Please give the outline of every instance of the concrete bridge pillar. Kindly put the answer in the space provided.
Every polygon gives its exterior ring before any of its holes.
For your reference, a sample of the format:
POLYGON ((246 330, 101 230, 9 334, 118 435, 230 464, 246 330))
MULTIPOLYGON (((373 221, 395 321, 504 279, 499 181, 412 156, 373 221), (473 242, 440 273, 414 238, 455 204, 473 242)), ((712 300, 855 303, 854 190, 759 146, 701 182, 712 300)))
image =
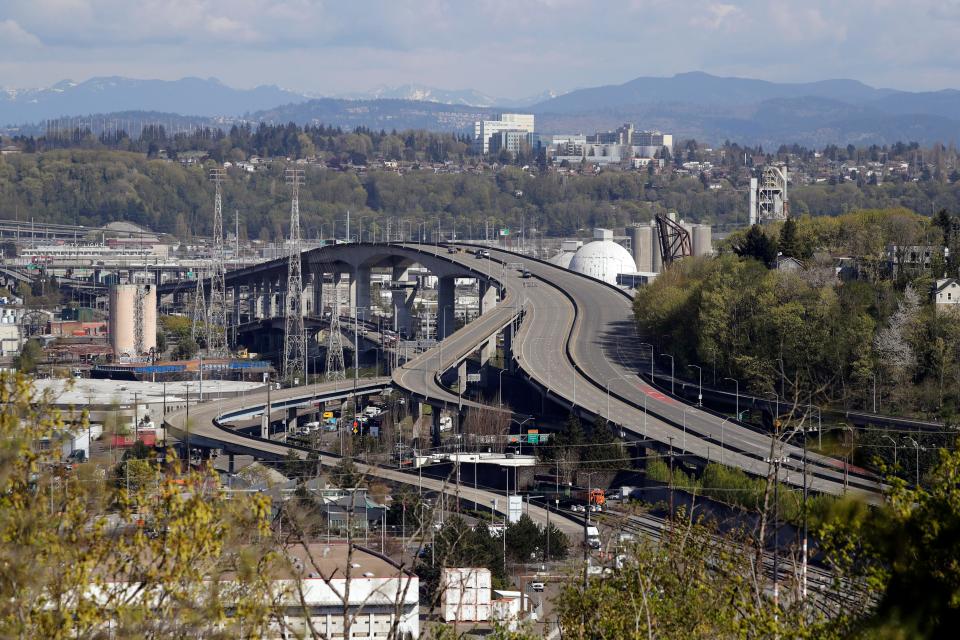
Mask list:
POLYGON ((433 447, 438 447, 441 442, 440 420, 441 416, 441 408, 435 405, 432 409, 432 418, 431 439, 433 447))
POLYGON ((438 315, 437 330, 439 339, 444 339, 455 331, 455 278, 451 276, 447 276, 439 279, 438 286, 438 315))
POLYGON ((508 372, 514 372, 513 351, 514 323, 513 321, 503 330, 504 338, 503 351, 504 367, 508 372))
POLYGON ((371 276, 369 267, 360 266, 354 269, 350 274, 350 304, 352 309, 359 309, 358 314, 361 319, 365 318, 369 315, 369 311, 371 302, 370 295, 370 280, 371 276))
POLYGON ((323 277, 323 273, 314 271, 311 275, 311 308, 313 315, 319 316, 322 315, 323 309, 323 295, 322 291, 323 277))
POLYGON ((479 280, 479 308, 481 316, 494 308, 498 302, 498 292, 497 287, 493 285, 489 281, 479 280))
POLYGON ((457 365, 457 384, 459 393, 464 394, 467 389, 467 361, 465 359, 457 365))
MULTIPOLYGON (((416 293, 416 288, 412 287, 410 288, 396 288, 392 290, 392 304, 395 308, 395 318, 397 330, 402 332, 409 336, 413 334, 413 306, 416 293)), ((392 270, 391 279, 392 283, 407 283, 408 269, 403 267, 394 267, 392 270)))

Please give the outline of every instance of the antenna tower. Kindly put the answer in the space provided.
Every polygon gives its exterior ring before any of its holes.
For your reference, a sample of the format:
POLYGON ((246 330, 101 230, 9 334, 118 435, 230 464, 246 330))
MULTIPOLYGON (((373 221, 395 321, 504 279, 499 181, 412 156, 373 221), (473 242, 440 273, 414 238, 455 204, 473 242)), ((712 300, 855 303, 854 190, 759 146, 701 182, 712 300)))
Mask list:
POLYGON ((339 288, 335 278, 334 297, 331 313, 326 355, 325 381, 339 381, 345 379, 345 364, 343 350, 343 346, 340 323, 340 311, 339 288))
POLYGON ((223 169, 218 167, 210 170, 210 179, 215 183, 215 192, 213 230, 214 245, 211 277, 210 282, 210 296, 207 308, 206 339, 206 348, 208 355, 219 357, 227 355, 226 332, 227 317, 225 283, 225 267, 223 219, 222 210, 222 191, 221 184, 225 175, 223 169))
POLYGON ((290 384, 295 384, 299 381, 306 381, 307 342, 304 321, 304 307, 302 269, 302 253, 299 218, 299 188, 304 182, 304 169, 286 169, 286 181, 291 186, 292 194, 288 248, 288 279, 284 306, 285 324, 283 366, 283 374, 290 384))

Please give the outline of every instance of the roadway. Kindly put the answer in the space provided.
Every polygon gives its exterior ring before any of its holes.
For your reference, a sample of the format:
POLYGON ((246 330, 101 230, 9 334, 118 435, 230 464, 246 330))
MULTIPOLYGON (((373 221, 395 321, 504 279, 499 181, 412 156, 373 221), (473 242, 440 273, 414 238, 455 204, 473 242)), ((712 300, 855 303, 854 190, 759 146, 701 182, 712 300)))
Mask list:
MULTIPOLYGON (((402 252, 420 251, 501 284, 504 290, 497 306, 392 372, 393 384, 432 404, 462 408, 476 405, 441 385, 440 374, 459 363, 483 342, 523 314, 520 328, 513 342, 514 359, 531 381, 560 402, 609 419, 630 438, 658 443, 661 449, 737 467, 753 475, 767 476, 771 467, 766 460, 773 456, 780 458, 780 480, 796 486, 804 485, 803 449, 791 444, 779 444, 769 435, 693 407, 657 391, 636 374, 642 365, 635 348, 639 340, 633 331, 632 298, 621 290, 556 266, 502 250, 490 249, 490 258, 478 258, 468 252, 448 253, 445 246, 405 244, 397 247, 402 252), (521 262, 533 276, 525 279, 520 271, 506 264, 521 262)), ((833 494, 846 493, 848 482, 853 492, 874 496, 879 488, 876 480, 845 473, 843 462, 831 458, 809 454, 807 479, 810 490, 833 494)))
MULTIPOLYGON (((291 451, 304 458, 310 449, 241 433, 224 425, 228 420, 249 417, 264 411, 267 403, 267 391, 251 395, 198 404, 187 410, 170 413, 164 420, 166 429, 173 435, 183 440, 188 439, 199 446, 219 446, 229 453, 248 454, 261 458, 283 459, 291 451)), ((360 473, 387 481, 419 487, 429 491, 442 493, 489 508, 506 513, 507 502, 502 494, 448 481, 413 475, 408 472, 355 461, 355 466, 360 473)), ((354 381, 340 381, 278 390, 271 393, 271 419, 285 418, 288 407, 306 406, 321 400, 347 397, 354 393, 354 381)), ((583 524, 562 514, 549 517, 547 509, 536 505, 527 505, 527 513, 538 522, 551 521, 573 541, 582 539, 583 524)), ((356 389, 358 393, 368 393, 391 386, 391 377, 358 380, 356 389)), ((340 456, 320 452, 319 463, 326 467, 335 467, 341 460, 340 456)))
MULTIPOLYGON (((514 344, 514 358, 533 382, 567 405, 580 407, 592 414, 605 417, 635 439, 652 440, 672 447, 676 452, 740 468, 753 475, 766 476, 771 470, 766 460, 772 456, 781 458, 780 479, 795 486, 803 486, 803 448, 790 444, 775 445, 772 437, 679 401, 656 390, 636 375, 643 364, 638 356, 631 297, 623 291, 557 266, 503 250, 490 249, 490 261, 499 265, 521 262, 534 278, 523 278, 518 270, 501 268, 499 278, 509 292, 516 292, 526 313, 514 344)), ((807 453, 809 489, 836 495, 849 491, 868 496, 880 488, 875 480, 845 474, 842 461, 807 453)), ((487 273, 496 273, 497 268, 487 267, 487 273)))

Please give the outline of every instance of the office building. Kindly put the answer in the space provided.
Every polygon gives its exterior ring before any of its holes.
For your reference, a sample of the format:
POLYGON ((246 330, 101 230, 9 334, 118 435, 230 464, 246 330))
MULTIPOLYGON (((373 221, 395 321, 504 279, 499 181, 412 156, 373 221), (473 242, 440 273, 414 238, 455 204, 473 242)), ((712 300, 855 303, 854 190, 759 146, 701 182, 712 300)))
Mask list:
POLYGON ((474 150, 484 154, 490 153, 490 138, 496 134, 505 131, 512 131, 533 134, 535 123, 533 114, 521 114, 505 113, 499 115, 497 119, 474 122, 474 150))

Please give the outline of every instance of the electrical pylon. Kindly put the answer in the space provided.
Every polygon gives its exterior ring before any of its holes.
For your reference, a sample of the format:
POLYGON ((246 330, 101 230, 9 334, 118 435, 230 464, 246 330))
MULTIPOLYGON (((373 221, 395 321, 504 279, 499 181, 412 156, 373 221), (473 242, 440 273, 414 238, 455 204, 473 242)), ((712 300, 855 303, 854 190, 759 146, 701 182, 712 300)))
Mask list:
POLYGON ((327 345, 325 375, 325 381, 340 381, 345 379, 345 364, 343 350, 343 345, 340 324, 339 286, 335 279, 333 290, 334 298, 331 310, 330 324, 327 345))
POLYGON ((290 385, 306 382, 306 369, 307 347, 304 319, 304 305, 301 255, 302 251, 299 218, 299 188, 303 183, 305 170, 292 168, 285 171, 287 183, 291 186, 292 194, 288 248, 288 278, 284 306, 285 324, 283 366, 283 375, 290 385))
POLYGON ((205 296, 204 277, 202 272, 198 270, 196 273, 196 287, 193 302, 191 336, 195 342, 199 343, 206 340, 207 309, 205 296))
POLYGON ((215 357, 227 356, 226 332, 227 316, 225 282, 225 264, 221 182, 224 177, 224 170, 218 167, 210 170, 210 179, 215 183, 215 191, 213 229, 213 237, 214 243, 209 298, 206 315, 206 350, 208 355, 215 357))

